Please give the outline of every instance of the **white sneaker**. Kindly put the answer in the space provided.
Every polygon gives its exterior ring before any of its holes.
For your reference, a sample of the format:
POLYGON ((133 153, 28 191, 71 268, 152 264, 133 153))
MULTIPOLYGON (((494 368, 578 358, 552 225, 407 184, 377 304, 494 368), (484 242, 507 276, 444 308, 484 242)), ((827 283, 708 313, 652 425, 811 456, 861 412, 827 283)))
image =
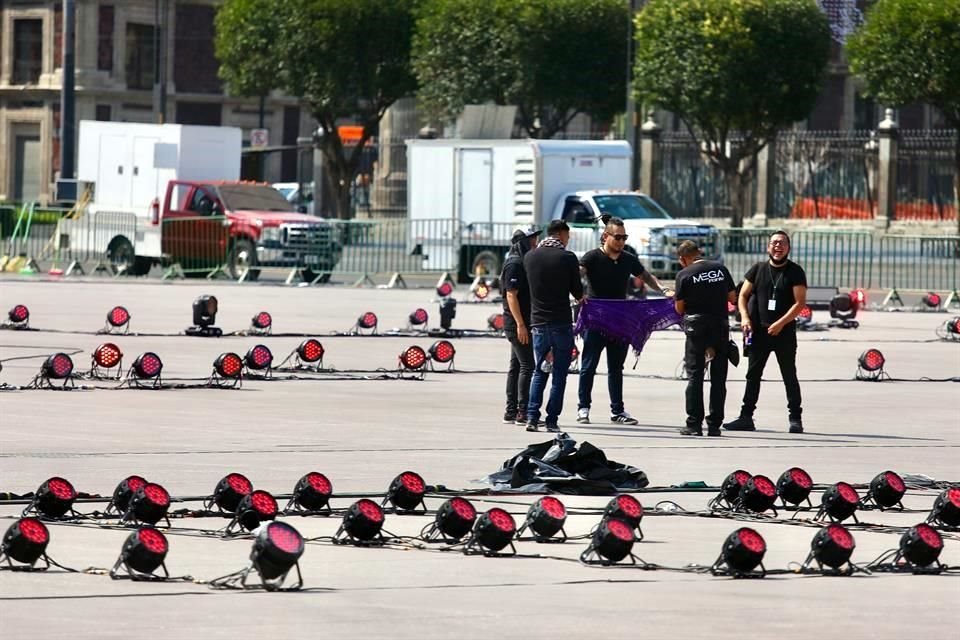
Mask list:
POLYGON ((577 414, 577 422, 583 424, 590 424, 589 415, 589 408, 579 408, 577 414))
POLYGON ((614 423, 629 425, 638 425, 639 423, 637 419, 632 416, 628 413, 624 411, 618 414, 612 415, 610 420, 614 423))

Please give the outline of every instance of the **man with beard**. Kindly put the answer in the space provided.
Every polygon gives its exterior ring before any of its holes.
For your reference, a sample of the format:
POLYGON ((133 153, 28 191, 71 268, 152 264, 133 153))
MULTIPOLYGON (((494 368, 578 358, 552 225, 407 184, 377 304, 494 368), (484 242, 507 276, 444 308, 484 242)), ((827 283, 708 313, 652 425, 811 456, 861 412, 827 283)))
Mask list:
POLYGON ((747 271, 739 296, 738 303, 745 341, 749 343, 749 359, 744 396, 740 416, 735 420, 724 425, 725 429, 733 431, 755 431, 753 416, 758 399, 762 374, 770 353, 775 352, 786 390, 790 433, 803 433, 800 384, 797 377, 796 360, 797 341, 795 319, 805 305, 807 284, 804 270, 788 258, 791 249, 790 240, 786 232, 778 230, 771 235, 768 247, 769 260, 755 264, 747 271))
POLYGON ((503 420, 505 424, 515 423, 522 426, 526 424, 526 413, 531 379, 534 363, 534 353, 529 331, 531 310, 530 292, 523 263, 523 256, 535 246, 541 231, 533 228, 527 230, 519 229, 513 235, 511 248, 504 263, 500 279, 500 284, 503 302, 504 333, 510 344, 511 349, 506 388, 506 408, 503 420))

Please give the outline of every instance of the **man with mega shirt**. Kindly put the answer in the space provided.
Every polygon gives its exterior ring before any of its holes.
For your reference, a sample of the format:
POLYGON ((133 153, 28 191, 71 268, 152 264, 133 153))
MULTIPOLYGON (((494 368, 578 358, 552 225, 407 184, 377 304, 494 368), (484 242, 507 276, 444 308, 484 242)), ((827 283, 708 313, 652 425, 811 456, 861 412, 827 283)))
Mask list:
POLYGON ((559 432, 558 417, 562 410, 563 397, 574 344, 570 299, 572 295, 578 302, 584 297, 577 257, 566 249, 570 234, 569 226, 563 220, 553 220, 547 227, 547 237, 539 243, 538 247, 524 256, 524 265, 531 294, 531 327, 533 336, 534 366, 527 410, 527 431, 537 431, 547 376, 543 366, 547 353, 553 352, 552 385, 546 409, 545 425, 548 432, 559 432))
POLYGON ((796 369, 797 340, 795 319, 806 304, 807 281, 804 270, 800 266, 788 259, 791 247, 789 237, 786 232, 778 230, 771 235, 768 246, 768 261, 755 264, 747 272, 740 292, 738 302, 745 342, 749 344, 749 362, 746 377, 746 384, 740 416, 735 420, 724 425, 725 429, 735 431, 755 431, 753 416, 759 395, 762 374, 770 353, 775 353, 786 390, 790 433, 803 433, 801 392, 796 369))
POLYGON ((688 240, 680 243, 677 254, 682 267, 676 278, 675 309, 683 318, 683 327, 686 338, 684 363, 688 378, 686 393, 686 426, 679 432, 683 435, 701 436, 704 417, 703 387, 706 367, 709 358, 710 372, 710 390, 709 413, 706 417, 709 436, 720 436, 724 413, 729 352, 729 324, 726 305, 733 302, 736 296, 735 284, 728 270, 719 262, 704 259, 698 247, 694 242, 688 240))

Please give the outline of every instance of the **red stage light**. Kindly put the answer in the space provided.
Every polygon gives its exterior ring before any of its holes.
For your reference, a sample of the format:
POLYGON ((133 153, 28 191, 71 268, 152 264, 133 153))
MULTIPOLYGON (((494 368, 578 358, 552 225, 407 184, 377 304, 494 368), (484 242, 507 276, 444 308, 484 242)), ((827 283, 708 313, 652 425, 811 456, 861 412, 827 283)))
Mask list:
POLYGON ((859 359, 860 366, 865 370, 869 372, 877 371, 882 369, 885 363, 885 358, 879 350, 875 349, 871 349, 864 352, 861 355, 859 359))
POLYGON ((466 498, 456 497, 445 501, 438 510, 434 523, 425 528, 421 535, 426 539, 432 539, 434 532, 439 532, 449 540, 458 541, 471 531, 477 516, 476 509, 466 498))
POLYGON ((616 563, 631 555, 631 551, 635 541, 632 524, 618 518, 604 517, 594 531, 592 536, 591 543, 581 555, 580 560, 585 563, 594 564, 598 562, 605 565, 616 563), (595 554, 599 557, 599 561, 590 561, 591 554, 595 554))
POLYGON ((332 493, 332 484, 326 476, 318 472, 309 472, 298 481, 293 493, 293 501, 303 509, 314 511, 327 507, 332 493))
POLYGON ((852 303, 853 301, 858 308, 865 308, 867 301, 867 295, 864 289, 855 289, 850 292, 850 296, 852 303))
POLYGON ((437 295, 442 298, 448 297, 453 293, 454 287, 452 283, 448 281, 444 281, 437 286, 436 291, 437 295))
POLYGON ((882 509, 893 507, 900 503, 901 499, 906 491, 906 486, 902 478, 894 472, 889 470, 877 475, 871 482, 869 490, 865 500, 872 500, 876 505, 882 509))
POLYGON ((472 290, 473 295, 479 300, 483 300, 487 298, 491 291, 490 286, 485 282, 481 281, 474 286, 472 290))
POLYGON ((257 528, 263 521, 274 520, 279 510, 277 501, 269 492, 261 490, 254 490, 242 498, 236 510, 236 521, 244 530, 251 531, 257 528))
POLYGON ((259 371, 269 369, 273 361, 272 353, 269 348, 259 343, 247 351, 244 361, 246 365, 250 370, 259 371))
POLYGON ((297 351, 298 356, 303 362, 310 363, 321 362, 325 352, 324 348, 318 340, 311 338, 304 341, 298 346, 297 351))
POLYGON ((272 326, 272 317, 267 311, 260 311, 251 320, 251 324, 256 333, 268 333, 272 326))
POLYGON ((731 505, 738 499, 741 489, 752 476, 749 472, 742 470, 736 470, 727 476, 721 486, 720 498, 724 500, 731 505))
POLYGON ((923 297, 922 301, 925 306, 936 309, 939 308, 942 302, 941 298, 939 294, 932 292, 930 292, 923 297))
POLYGON ((116 577, 119 566, 124 565, 134 578, 147 576, 163 565, 166 556, 169 549, 169 544, 163 533, 152 527, 142 527, 130 534, 123 545, 119 559, 111 571, 111 577, 116 577))
POLYGON ((417 371, 422 370, 426 363, 427 359, 427 353, 420 347, 415 345, 409 347, 402 352, 399 357, 399 361, 402 368, 413 371, 417 371))
POLYGON ((357 326, 362 329, 370 330, 375 329, 378 325, 378 319, 375 313, 368 311, 360 316, 357 321, 357 326))
POLYGON ((122 352, 117 345, 110 343, 104 343, 97 347, 92 356, 93 363, 97 366, 107 369, 110 369, 120 364, 123 356, 122 352))
POLYGON ((776 488, 773 482, 765 476, 757 474, 748 479, 741 487, 738 498, 738 504, 749 511, 761 513, 773 507, 776 497, 776 488))
POLYGON ((236 510, 243 497, 251 493, 252 489, 252 483, 244 475, 237 473, 231 473, 220 480, 214 491, 212 498, 207 502, 214 504, 224 511, 233 512, 236 510))
POLYGON ((488 317, 488 326, 491 330, 500 332, 504 330, 505 321, 505 317, 503 313, 496 313, 488 317))
POLYGON ((928 518, 928 522, 932 522, 945 527, 960 527, 960 488, 954 487, 950 487, 942 492, 935 501, 934 505, 928 518))
POLYGON ((809 306, 804 305, 806 306, 802 307, 797 317, 797 320, 803 322, 810 322, 812 319, 812 311, 809 306))
POLYGON ((758 532, 750 528, 744 527, 731 533, 723 544, 720 556, 711 569, 714 574, 723 573, 722 564, 726 564, 728 571, 737 577, 750 574, 757 566, 761 566, 761 575, 765 574, 762 564, 762 560, 765 554, 766 546, 764 539, 758 532))
POLYGON ((74 367, 72 359, 66 353, 57 353, 48 357, 41 369, 41 376, 48 379, 55 379, 60 380, 69 378, 72 373, 74 367))
POLYGON ((283 522, 272 522, 263 529, 259 534, 252 549, 250 558, 253 566, 264 582, 264 587, 268 590, 279 588, 291 568, 297 567, 298 579, 297 588, 302 585, 302 581, 297 564, 305 549, 305 543, 303 538, 295 528, 283 522))
POLYGON ((512 516, 504 510, 499 508, 492 508, 478 518, 475 524, 471 538, 464 549, 465 553, 473 552, 477 545, 484 554, 497 553, 510 544, 516 532, 516 524, 512 516))
POLYGON ((785 471, 778 480, 777 485, 777 491, 781 498, 787 503, 798 505, 808 498, 813 485, 812 479, 806 471, 798 467, 794 467, 785 471))
POLYGON ((122 306, 116 306, 108 312, 106 319, 109 326, 118 329, 125 327, 130 321, 131 317, 127 309, 122 306))
POLYGON ((440 363, 447 363, 452 361, 455 355, 456 351, 452 343, 446 340, 441 340, 434 343, 429 350, 430 355, 433 360, 440 363))
POLYGON ((422 308, 418 308, 409 314, 408 321, 411 326, 422 326, 427 324, 428 320, 428 312, 422 308))
POLYGON ((231 379, 238 379, 242 377, 243 361, 238 354, 230 352, 220 354, 214 363, 214 369, 219 376, 231 379))
POLYGON ((9 310, 8 317, 11 323, 15 325, 21 325, 26 326, 30 316, 29 309, 24 305, 18 304, 9 310))
POLYGON ((61 477, 51 477, 38 488, 31 504, 24 513, 33 508, 43 516, 50 518, 59 518, 71 510, 73 504, 77 497, 77 492, 69 481, 61 477))
POLYGON ((27 565, 32 565, 43 556, 48 545, 50 538, 48 529, 39 519, 32 517, 25 517, 14 522, 7 530, 0 545, 0 558, 5 557, 27 565))
POLYGON ((135 520, 153 525, 166 517, 170 504, 170 495, 161 485, 147 482, 135 492, 130 500, 127 514, 132 515, 135 520))
POLYGON ((162 361, 158 355, 152 352, 146 352, 137 357, 131 368, 137 378, 144 379, 154 379, 159 377, 163 367, 162 361))
POLYGON ((390 484, 387 494, 387 501, 398 510, 410 511, 422 504, 426 489, 426 483, 420 475, 411 471, 405 471, 397 476, 390 484))
POLYGON ((641 502, 631 495, 625 494, 614 497, 607 505, 603 513, 603 518, 614 518, 628 523, 634 528, 639 528, 643 515, 643 508, 641 502))
POLYGON ((132 497, 140 488, 147 484, 147 481, 142 477, 138 475, 131 475, 126 478, 117 485, 113 494, 112 505, 116 510, 122 514, 126 512, 132 497))
POLYGON ((344 517, 340 528, 335 537, 339 537, 344 532, 351 538, 357 541, 369 541, 379 536, 384 522, 384 513, 381 507, 371 500, 367 499, 361 499, 351 505, 344 517))
POLYGON ((898 556, 904 559, 910 564, 920 568, 927 567, 935 563, 939 564, 938 560, 943 548, 943 539, 939 532, 927 524, 921 523, 910 528, 901 538, 898 556))
POLYGON ((859 496, 855 489, 850 484, 843 482, 838 482, 827 489, 823 494, 821 507, 817 519, 825 514, 835 521, 841 522, 852 515, 856 522, 855 512, 860 505, 859 496))
MULTIPOLYGON (((533 533, 537 540, 549 538, 562 531, 567 515, 565 507, 559 499, 551 496, 545 496, 532 505, 528 511, 526 521, 520 531, 528 527, 533 533)), ((566 539, 565 533, 562 539, 566 539)))

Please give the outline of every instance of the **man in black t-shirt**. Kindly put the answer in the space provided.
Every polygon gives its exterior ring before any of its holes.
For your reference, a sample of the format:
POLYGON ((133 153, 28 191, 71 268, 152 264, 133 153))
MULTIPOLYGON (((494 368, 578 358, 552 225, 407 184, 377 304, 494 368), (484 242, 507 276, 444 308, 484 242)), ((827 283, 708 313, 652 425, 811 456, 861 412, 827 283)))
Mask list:
MULTIPOLYGON (((652 289, 663 293, 663 289, 655 277, 644 269, 636 255, 624 250, 628 238, 621 218, 611 217, 606 222, 601 238, 601 247, 585 253, 580 261, 580 268, 587 280, 587 298, 625 300, 630 277, 640 276, 652 289)), ((623 399, 623 366, 630 346, 615 340, 609 340, 597 331, 589 330, 584 332, 579 379, 579 398, 577 423, 588 424, 593 384, 601 352, 605 349, 607 354, 607 377, 611 411, 611 422, 629 425, 638 425, 638 420, 625 411, 623 399)))
POLYGON ((708 354, 712 357, 710 361, 710 411, 706 418, 709 436, 720 436, 724 413, 728 359, 729 324, 726 305, 736 299, 736 286, 729 272, 720 262, 704 259, 697 245, 690 240, 681 242, 678 248, 679 260, 683 268, 676 277, 675 306, 677 313, 683 316, 683 326, 686 337, 684 363, 688 378, 686 393, 686 426, 679 432, 684 435, 703 436, 702 425, 704 418, 703 386, 708 354))
POLYGON ((791 249, 789 236, 783 231, 776 231, 771 235, 768 247, 769 260, 755 264, 746 273, 738 301, 745 343, 749 343, 749 359, 744 396, 740 415, 736 420, 724 425, 725 429, 737 431, 755 431, 753 416, 758 399, 762 374, 770 353, 775 352, 786 390, 788 405, 789 432, 802 433, 801 392, 796 369, 797 341, 795 319, 806 304, 807 282, 804 269, 787 258, 791 249))
POLYGON ((552 383, 545 419, 546 431, 559 432, 558 417, 562 410, 563 397, 574 344, 570 296, 579 302, 584 295, 576 256, 565 249, 570 237, 569 227, 563 220, 554 220, 547 227, 548 237, 541 241, 538 247, 525 255, 524 264, 531 293, 531 322, 535 363, 531 384, 527 412, 527 431, 537 431, 547 375, 543 368, 547 352, 553 352, 552 383))
POLYGON ((533 348, 529 333, 531 309, 530 293, 523 262, 524 255, 536 245, 540 230, 532 229, 518 230, 513 235, 511 249, 504 263, 500 278, 500 284, 503 303, 504 333, 510 344, 511 350, 506 386, 506 408, 503 418, 505 424, 514 423, 525 426, 530 385, 534 364, 533 348))

